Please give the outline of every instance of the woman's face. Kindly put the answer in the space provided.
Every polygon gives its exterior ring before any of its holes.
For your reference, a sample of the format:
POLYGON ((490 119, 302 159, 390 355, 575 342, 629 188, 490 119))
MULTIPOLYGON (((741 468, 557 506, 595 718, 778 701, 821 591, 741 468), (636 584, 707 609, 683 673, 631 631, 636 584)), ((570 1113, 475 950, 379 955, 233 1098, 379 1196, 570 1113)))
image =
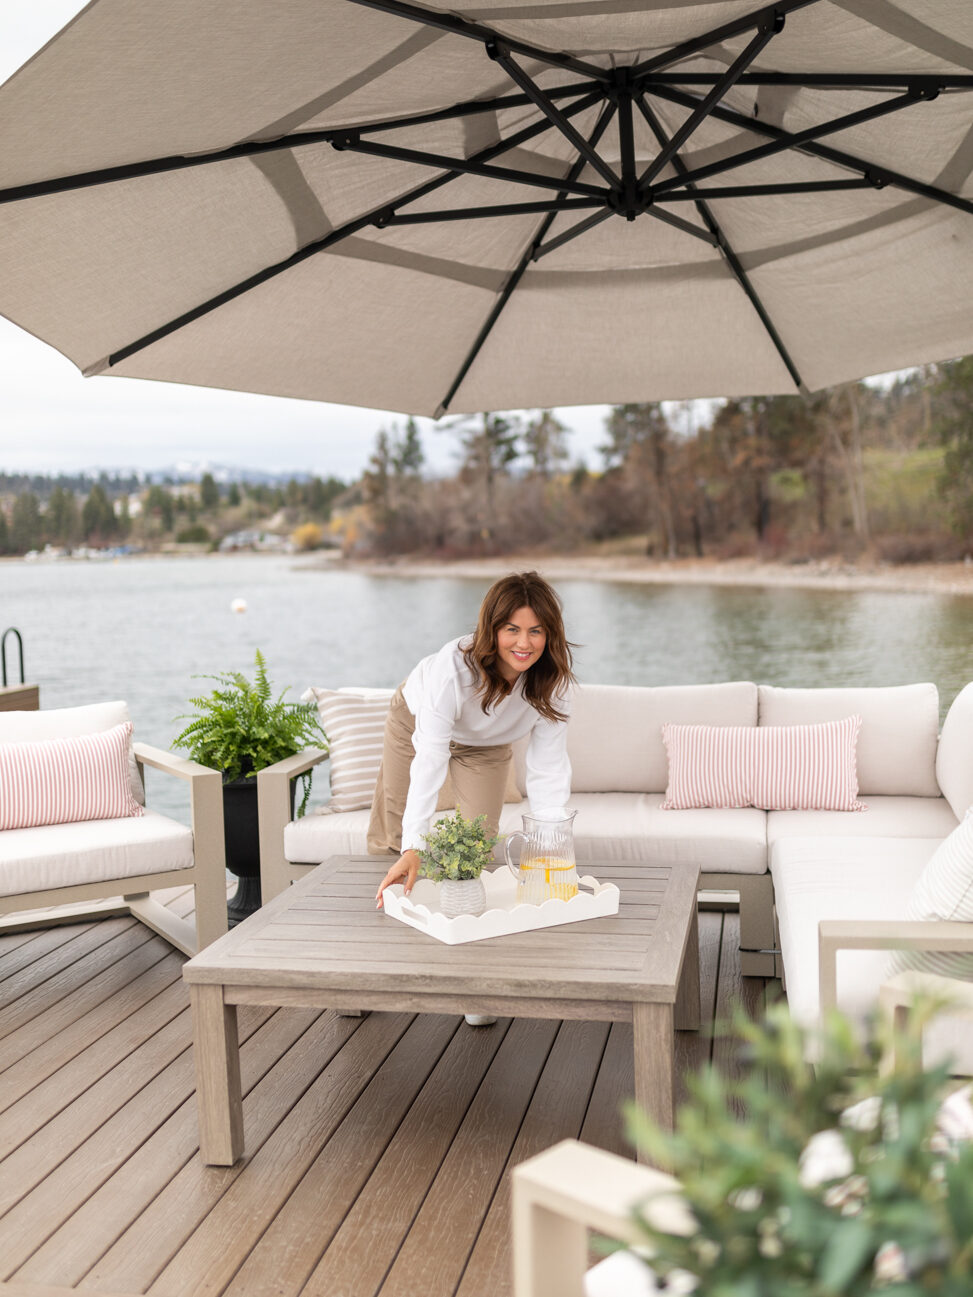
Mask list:
POLYGON ((546 643, 546 632, 531 607, 524 606, 514 612, 508 621, 499 628, 497 634, 497 649, 499 671, 508 682, 514 683, 520 675, 538 661, 544 651, 546 643))

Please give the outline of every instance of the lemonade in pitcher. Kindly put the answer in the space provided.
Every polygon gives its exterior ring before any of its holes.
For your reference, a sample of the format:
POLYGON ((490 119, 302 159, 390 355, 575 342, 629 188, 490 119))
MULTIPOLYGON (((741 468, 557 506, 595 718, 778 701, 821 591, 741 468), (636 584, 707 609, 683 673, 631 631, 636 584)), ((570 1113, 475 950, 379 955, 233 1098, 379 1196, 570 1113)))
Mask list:
POLYGON ((573 822, 576 812, 559 807, 523 817, 524 831, 510 834, 504 845, 507 864, 516 874, 518 879, 517 902, 538 905, 552 899, 568 901, 579 892, 573 840, 573 822), (523 842, 519 865, 511 859, 511 844, 518 839, 523 842))

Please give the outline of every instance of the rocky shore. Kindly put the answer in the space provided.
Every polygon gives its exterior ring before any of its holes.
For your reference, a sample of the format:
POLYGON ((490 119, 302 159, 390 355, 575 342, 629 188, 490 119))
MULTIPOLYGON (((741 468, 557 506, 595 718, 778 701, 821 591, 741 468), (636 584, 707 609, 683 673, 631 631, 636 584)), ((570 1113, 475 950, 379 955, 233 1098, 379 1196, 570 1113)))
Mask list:
POLYGON ((394 560, 338 560, 339 565, 377 574, 401 576, 464 576, 487 579, 509 572, 536 567, 553 580, 579 578, 633 583, 792 587, 828 590, 914 592, 973 596, 973 563, 894 565, 849 564, 837 559, 794 563, 778 563, 749 559, 716 560, 700 559, 655 560, 633 556, 560 556, 523 554, 484 559, 444 561, 412 559, 394 560))

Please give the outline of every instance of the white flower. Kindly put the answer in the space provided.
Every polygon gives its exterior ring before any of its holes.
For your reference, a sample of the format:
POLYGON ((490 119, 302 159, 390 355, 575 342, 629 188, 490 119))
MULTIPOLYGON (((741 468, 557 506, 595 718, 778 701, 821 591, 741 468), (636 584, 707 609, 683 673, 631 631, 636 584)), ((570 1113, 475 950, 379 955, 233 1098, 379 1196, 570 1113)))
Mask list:
POLYGON ((951 1095, 941 1105, 937 1121, 938 1130, 951 1142, 956 1142, 973 1140, 973 1086, 969 1085, 951 1095))
POLYGON ((900 1283, 908 1279, 908 1269, 905 1255, 899 1245, 892 1240, 882 1245, 877 1253, 874 1262, 874 1275, 877 1282, 884 1284, 900 1283))
POLYGON ((810 1189, 831 1181, 840 1180, 850 1175, 853 1169, 853 1160, 843 1137, 838 1130, 825 1130, 816 1133, 810 1138, 801 1155, 799 1166, 799 1179, 803 1188, 810 1189))

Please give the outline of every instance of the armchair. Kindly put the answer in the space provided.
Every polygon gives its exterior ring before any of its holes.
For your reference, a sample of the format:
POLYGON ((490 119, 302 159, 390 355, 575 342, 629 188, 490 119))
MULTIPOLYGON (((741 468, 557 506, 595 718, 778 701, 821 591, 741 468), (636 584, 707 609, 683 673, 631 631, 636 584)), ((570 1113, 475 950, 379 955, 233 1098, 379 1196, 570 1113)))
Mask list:
MULTIPOLYGON (((191 829, 151 809, 109 817, 64 820, 63 815, 27 815, 27 822, 0 829, 0 932, 31 929, 88 917, 130 913, 189 955, 227 931, 221 774, 147 744, 137 743, 130 748, 131 793, 135 803, 144 803, 141 774, 146 765, 188 782, 191 806, 191 829), (151 896, 153 890, 187 885, 195 888, 195 924, 178 916, 151 896)), ((126 704, 119 702, 67 709, 0 714, 0 763, 8 761, 5 786, 11 797, 25 786, 27 795, 44 797, 36 777, 15 772, 17 755, 53 739, 72 740, 108 732, 129 721, 126 704)), ((17 820, 9 812, 1 823, 17 820)))

